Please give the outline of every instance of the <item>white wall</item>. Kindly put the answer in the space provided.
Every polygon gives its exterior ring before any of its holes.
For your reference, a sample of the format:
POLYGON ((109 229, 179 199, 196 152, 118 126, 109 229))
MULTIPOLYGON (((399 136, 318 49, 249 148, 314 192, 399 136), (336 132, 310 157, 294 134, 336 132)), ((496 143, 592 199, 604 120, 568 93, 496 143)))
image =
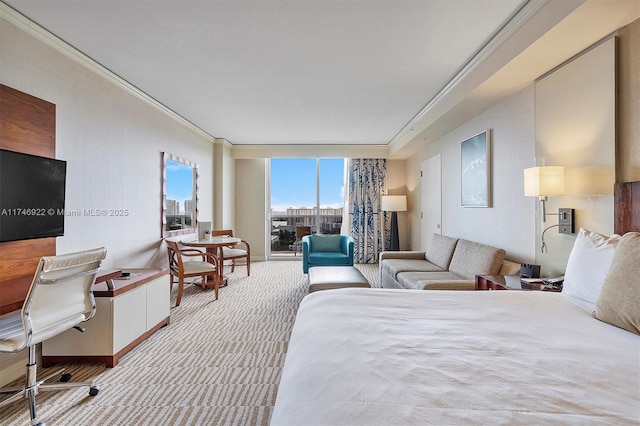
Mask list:
POLYGON ((63 253, 99 246, 107 246, 108 256, 104 263, 105 267, 127 267, 161 265, 167 255, 161 245, 161 194, 162 152, 166 151, 198 164, 200 173, 200 217, 212 217, 213 143, 95 73, 90 71, 5 21, 0 19, 0 34, 2 42, 0 80, 4 84, 56 104, 56 157, 67 161, 66 210, 98 209, 128 209, 128 216, 68 216, 65 220, 65 236, 57 238, 57 253, 63 253))
MULTIPOLYGON (((4 20, 0 18, 0 83, 56 104, 56 157, 67 161, 66 209, 127 209, 128 216, 68 216, 65 220, 65 236, 57 238, 57 254, 104 246, 109 250, 104 268, 159 266, 167 265, 166 252, 161 239, 161 207, 162 161, 161 152, 165 151, 197 163, 200 170, 200 217, 212 217, 213 145, 210 140, 72 60, 4 20)), ((24 361, 21 356, 0 356, 1 385, 24 373, 24 361)))
MULTIPOLYGON (((612 234, 614 226, 613 195, 591 197, 576 195, 575 184, 571 178, 577 169, 595 166, 605 166, 614 169, 615 159, 615 40, 612 37, 536 82, 535 87, 536 143, 536 165, 565 165, 565 196, 549 197, 547 204, 547 213, 558 213, 558 207, 575 208, 576 232, 580 227, 608 235, 612 234)), ((536 261, 551 275, 563 275, 576 235, 559 234, 556 228, 552 228, 544 234, 548 250, 546 254, 536 249, 536 261)), ((537 247, 540 243, 540 236, 543 228, 558 223, 558 216, 548 216, 546 223, 542 224, 541 211, 538 207, 537 230, 537 247)), ((613 177, 609 185, 613 194, 613 177)))
POLYGON ((213 181, 214 189, 214 216, 212 221, 214 229, 230 229, 235 230, 235 200, 236 196, 235 189, 235 161, 231 158, 232 145, 224 139, 217 139, 214 151, 214 168, 215 173, 213 181))
POLYGON ((268 205, 267 192, 267 159, 246 159, 242 160, 235 160, 236 201, 235 212, 236 233, 251 244, 251 256, 252 260, 262 261, 266 260, 268 238, 269 234, 266 218, 266 209, 268 205))
POLYGON ((419 250, 421 243, 420 206, 420 163, 440 152, 442 160, 442 234, 466 239, 503 248, 507 251, 507 258, 519 262, 533 262, 535 258, 534 201, 523 196, 523 169, 532 166, 534 155, 534 98, 533 85, 528 87, 494 106, 438 140, 424 147, 421 152, 407 161, 407 186, 410 192, 410 204, 415 207, 409 212, 411 247, 419 250), (492 208, 467 208, 461 206, 460 157, 460 142, 486 129, 492 129, 492 208))

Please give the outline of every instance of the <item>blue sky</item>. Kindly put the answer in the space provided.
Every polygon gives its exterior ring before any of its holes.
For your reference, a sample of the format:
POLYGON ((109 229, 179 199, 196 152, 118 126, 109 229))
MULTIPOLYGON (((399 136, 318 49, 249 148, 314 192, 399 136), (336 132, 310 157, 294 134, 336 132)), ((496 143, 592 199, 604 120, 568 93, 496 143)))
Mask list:
MULTIPOLYGON (((271 159, 271 208, 275 211, 284 211, 289 207, 314 207, 316 203, 316 158, 288 159, 271 159)), ((344 175, 344 159, 320 159, 320 188, 321 198, 320 203, 321 207, 343 207, 344 175)))
POLYGON ((166 189, 167 199, 170 199, 180 201, 181 205, 180 208, 184 209, 183 201, 192 198, 193 176, 193 172, 191 167, 171 160, 167 160, 166 175, 167 175, 166 184, 166 189))

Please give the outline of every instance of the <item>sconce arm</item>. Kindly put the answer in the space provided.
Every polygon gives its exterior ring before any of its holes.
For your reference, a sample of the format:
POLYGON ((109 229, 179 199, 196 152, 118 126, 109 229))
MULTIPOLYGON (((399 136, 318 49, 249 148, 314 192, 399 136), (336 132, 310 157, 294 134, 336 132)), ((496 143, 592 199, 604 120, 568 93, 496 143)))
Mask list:
POLYGON ((542 232, 541 239, 541 251, 542 253, 546 253, 547 251, 547 247, 544 238, 545 233, 551 228, 560 226, 560 224, 556 224, 548 227, 542 232))

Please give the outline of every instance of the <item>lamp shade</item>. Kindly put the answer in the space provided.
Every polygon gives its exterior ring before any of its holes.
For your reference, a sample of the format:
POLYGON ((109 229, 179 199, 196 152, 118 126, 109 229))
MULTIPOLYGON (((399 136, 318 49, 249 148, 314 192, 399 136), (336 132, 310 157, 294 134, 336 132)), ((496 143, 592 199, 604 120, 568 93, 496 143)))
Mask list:
POLYGON ((383 195, 381 198, 381 209, 384 211, 398 212, 407 210, 407 204, 405 195, 383 195))
POLYGON ((544 166, 540 167, 535 167, 524 169, 524 196, 549 196, 564 195, 565 187, 564 170, 564 166, 544 166))

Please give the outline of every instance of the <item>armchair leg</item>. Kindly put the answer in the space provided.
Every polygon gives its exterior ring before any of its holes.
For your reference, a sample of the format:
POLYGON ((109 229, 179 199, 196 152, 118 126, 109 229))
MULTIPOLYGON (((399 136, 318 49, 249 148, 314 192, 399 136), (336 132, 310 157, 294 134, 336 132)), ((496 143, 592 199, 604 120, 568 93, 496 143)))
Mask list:
POLYGON ((178 286, 178 293, 176 301, 176 306, 177 308, 180 304, 182 298, 184 287, 184 280, 181 276, 179 279, 178 286))
POLYGON ((217 274, 214 279, 214 284, 215 300, 218 300, 219 287, 220 283, 219 277, 217 274))

